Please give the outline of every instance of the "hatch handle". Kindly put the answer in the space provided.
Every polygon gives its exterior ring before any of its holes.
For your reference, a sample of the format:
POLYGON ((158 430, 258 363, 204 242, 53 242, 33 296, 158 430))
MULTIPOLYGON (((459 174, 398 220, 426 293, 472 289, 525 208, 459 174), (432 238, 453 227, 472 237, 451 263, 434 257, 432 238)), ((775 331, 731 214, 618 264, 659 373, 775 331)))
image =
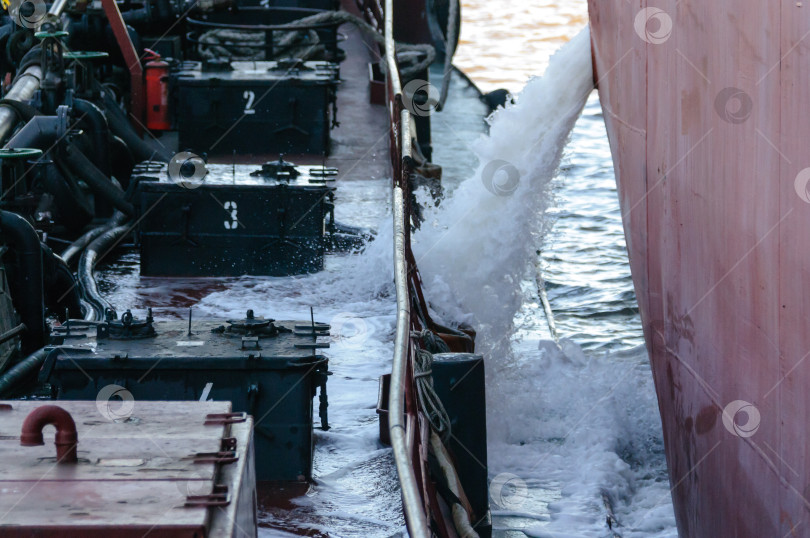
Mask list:
POLYGON ((214 413, 206 415, 204 425, 224 425, 236 423, 242 423, 247 421, 247 413, 243 412, 234 412, 230 413, 214 413))
POLYGON ((224 451, 235 451, 237 448, 237 438, 233 437, 224 437, 221 441, 221 449, 224 451))
POLYGON ((211 463, 218 464, 227 464, 236 462, 239 459, 234 450, 223 450, 225 451, 202 453, 197 453, 192 456, 193 462, 196 464, 207 464, 211 463))
POLYGON ((204 495, 188 495, 184 504, 185 507, 207 507, 226 506, 230 504, 230 494, 226 485, 215 485, 212 493, 204 495))

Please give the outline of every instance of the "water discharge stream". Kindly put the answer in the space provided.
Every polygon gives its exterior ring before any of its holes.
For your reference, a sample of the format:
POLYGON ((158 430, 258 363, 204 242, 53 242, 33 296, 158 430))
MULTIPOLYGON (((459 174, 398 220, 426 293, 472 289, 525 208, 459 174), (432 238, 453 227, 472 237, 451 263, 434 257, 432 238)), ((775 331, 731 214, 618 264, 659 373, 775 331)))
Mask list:
MULTIPOLYGON (((490 117, 490 133, 472 145, 479 164, 474 176, 460 183, 450 197, 428 215, 431 225, 415 236, 414 247, 431 304, 441 320, 463 319, 478 330, 477 347, 487 358, 490 491, 497 536, 600 537, 611 534, 605 522, 611 510, 617 516, 620 536, 676 536, 666 473, 657 407, 645 348, 618 345, 619 352, 585 352, 575 341, 564 338, 559 347, 549 339, 537 299, 534 274, 538 249, 545 248, 548 233, 556 216, 547 211, 554 206, 554 178, 575 169, 578 152, 591 159, 579 133, 574 134, 580 147, 570 148, 565 162, 562 153, 593 87, 589 35, 586 28, 553 55, 542 78, 532 78, 511 104, 490 117)), ((576 289, 577 274, 566 274, 565 259, 550 262, 554 288, 555 306, 571 306, 560 288, 576 289)), ((607 228, 593 208, 601 194, 582 191, 579 202, 592 237, 607 228)), ((589 329, 583 318, 590 316, 594 332, 610 305, 595 303, 593 316, 584 315, 576 322, 578 330, 589 329)), ((586 243, 561 253, 586 262, 586 243)), ((621 306, 615 315, 637 317, 632 307, 621 306)), ((610 235, 603 235, 597 250, 612 246, 610 235)), ((599 272, 598 264, 580 268, 581 273, 599 272)), ((590 116, 599 104, 591 99, 586 110, 590 116)), ((599 278, 584 278, 583 286, 595 285, 599 278)), ((618 243, 623 265, 627 268, 623 244, 618 243)), ((615 187, 609 191, 615 205, 615 187)))
POLYGON ((515 104, 498 110, 490 117, 490 135, 481 137, 473 146, 479 164, 474 176, 462 182, 449 198, 429 215, 432 226, 426 226, 414 237, 414 250, 433 305, 441 310, 444 318, 467 321, 478 331, 480 351, 493 356, 502 356, 507 353, 514 328, 514 318, 523 302, 520 284, 532 269, 547 228, 545 213, 550 201, 550 185, 558 170, 566 141, 593 87, 589 33, 584 30, 554 56, 544 76, 533 79, 515 99, 515 104))

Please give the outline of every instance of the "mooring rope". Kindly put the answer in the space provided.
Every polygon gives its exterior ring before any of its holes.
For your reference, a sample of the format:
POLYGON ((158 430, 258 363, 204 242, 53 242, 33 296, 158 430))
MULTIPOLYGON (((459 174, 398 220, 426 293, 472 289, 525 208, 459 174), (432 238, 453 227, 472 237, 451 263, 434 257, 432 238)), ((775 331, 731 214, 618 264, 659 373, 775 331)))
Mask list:
POLYGON ((451 437, 451 424, 449 415, 434 388, 432 374, 433 354, 426 350, 417 348, 414 358, 414 380, 416 387, 419 404, 426 416, 431 427, 445 442, 451 437))
MULTIPOLYGON (((346 23, 353 24, 377 43, 384 47, 386 39, 377 29, 359 17, 344 11, 328 11, 303 18, 278 26, 280 28, 292 30, 289 34, 284 34, 273 47, 283 51, 289 48, 292 52, 304 49, 308 58, 323 46, 312 27, 325 25, 330 23, 338 25, 346 23), (306 30, 309 43, 302 44, 301 32, 306 30)), ((261 48, 266 32, 257 30, 216 29, 203 33, 200 38, 199 52, 204 57, 238 56, 248 60, 262 59, 263 51, 255 52, 255 48, 261 48), (233 54, 237 50, 241 54, 233 54), (210 47, 210 51, 203 47, 210 47)), ((416 52, 424 54, 424 59, 413 65, 399 68, 403 77, 408 78, 424 70, 432 64, 436 56, 435 48, 428 44, 411 44, 396 42, 396 52, 416 52)))

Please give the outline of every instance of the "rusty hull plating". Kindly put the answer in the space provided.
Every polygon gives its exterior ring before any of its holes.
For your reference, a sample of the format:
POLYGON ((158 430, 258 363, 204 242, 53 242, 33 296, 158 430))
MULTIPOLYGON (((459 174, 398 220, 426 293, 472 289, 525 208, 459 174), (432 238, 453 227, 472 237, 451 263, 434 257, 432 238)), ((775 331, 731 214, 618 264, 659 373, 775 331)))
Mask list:
POLYGON ((810 198, 807 194, 810 90, 806 81, 810 68, 810 50, 805 39, 810 32, 810 17, 801 2, 589 1, 590 18, 596 75, 613 156, 631 266, 660 406, 678 532, 690 538, 807 536, 810 531, 810 451, 808 432, 810 408, 810 332, 808 328, 810 297, 803 289, 808 277, 810 198))

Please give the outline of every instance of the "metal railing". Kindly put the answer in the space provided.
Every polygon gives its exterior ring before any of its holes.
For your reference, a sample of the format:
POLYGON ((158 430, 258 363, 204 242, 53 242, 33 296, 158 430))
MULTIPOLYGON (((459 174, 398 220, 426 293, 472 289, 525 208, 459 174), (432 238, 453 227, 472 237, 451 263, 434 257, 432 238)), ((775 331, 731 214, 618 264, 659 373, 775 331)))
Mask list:
POLYGON ((406 391, 411 381, 411 301, 407 249, 409 242, 409 213, 407 209, 407 194, 408 184, 403 165, 403 158, 411 156, 411 115, 402 104, 402 91, 396 57, 393 33, 393 0, 385 0, 384 9, 385 59, 387 71, 391 133, 391 154, 394 177, 393 186, 394 265, 397 302, 396 330, 389 400, 389 432, 401 488, 405 518, 410 535, 415 538, 427 538, 431 535, 428 525, 425 507, 412 456, 415 442, 413 430, 419 427, 415 415, 406 415, 406 391))

